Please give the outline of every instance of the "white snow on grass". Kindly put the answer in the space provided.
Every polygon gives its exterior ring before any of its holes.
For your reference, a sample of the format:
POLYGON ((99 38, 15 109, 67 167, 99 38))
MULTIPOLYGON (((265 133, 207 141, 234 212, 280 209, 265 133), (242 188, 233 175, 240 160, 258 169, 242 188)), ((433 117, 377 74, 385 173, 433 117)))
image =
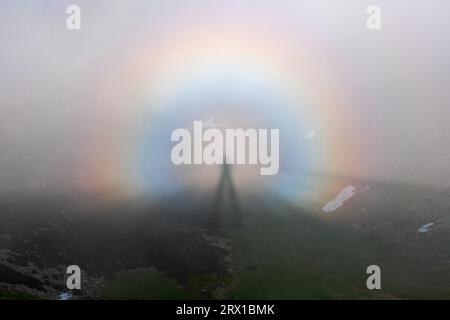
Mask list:
POLYGON ((425 224, 421 226, 418 230, 419 233, 425 233, 429 232, 431 227, 436 223, 432 222, 431 223, 425 224))
POLYGON ((325 205, 322 209, 323 212, 328 213, 334 211, 339 208, 348 200, 356 194, 356 189, 357 188, 352 185, 346 187, 342 190, 339 193, 336 197, 325 205))

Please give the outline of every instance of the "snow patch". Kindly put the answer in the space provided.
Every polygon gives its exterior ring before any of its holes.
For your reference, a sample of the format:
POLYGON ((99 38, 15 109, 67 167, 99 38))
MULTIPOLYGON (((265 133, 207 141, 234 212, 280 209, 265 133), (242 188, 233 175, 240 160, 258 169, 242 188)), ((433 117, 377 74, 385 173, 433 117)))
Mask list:
POLYGON ((71 299, 73 295, 71 293, 67 292, 63 292, 58 295, 58 300, 69 300, 71 299))
POLYGON ((418 230, 419 233, 425 233, 429 232, 431 227, 436 223, 432 222, 431 223, 425 224, 421 226, 418 230))
POLYGON ((332 200, 325 205, 322 209, 323 212, 328 213, 333 211, 339 208, 348 200, 356 194, 356 190, 358 189, 352 185, 350 185, 345 188, 339 192, 339 194, 332 200))

